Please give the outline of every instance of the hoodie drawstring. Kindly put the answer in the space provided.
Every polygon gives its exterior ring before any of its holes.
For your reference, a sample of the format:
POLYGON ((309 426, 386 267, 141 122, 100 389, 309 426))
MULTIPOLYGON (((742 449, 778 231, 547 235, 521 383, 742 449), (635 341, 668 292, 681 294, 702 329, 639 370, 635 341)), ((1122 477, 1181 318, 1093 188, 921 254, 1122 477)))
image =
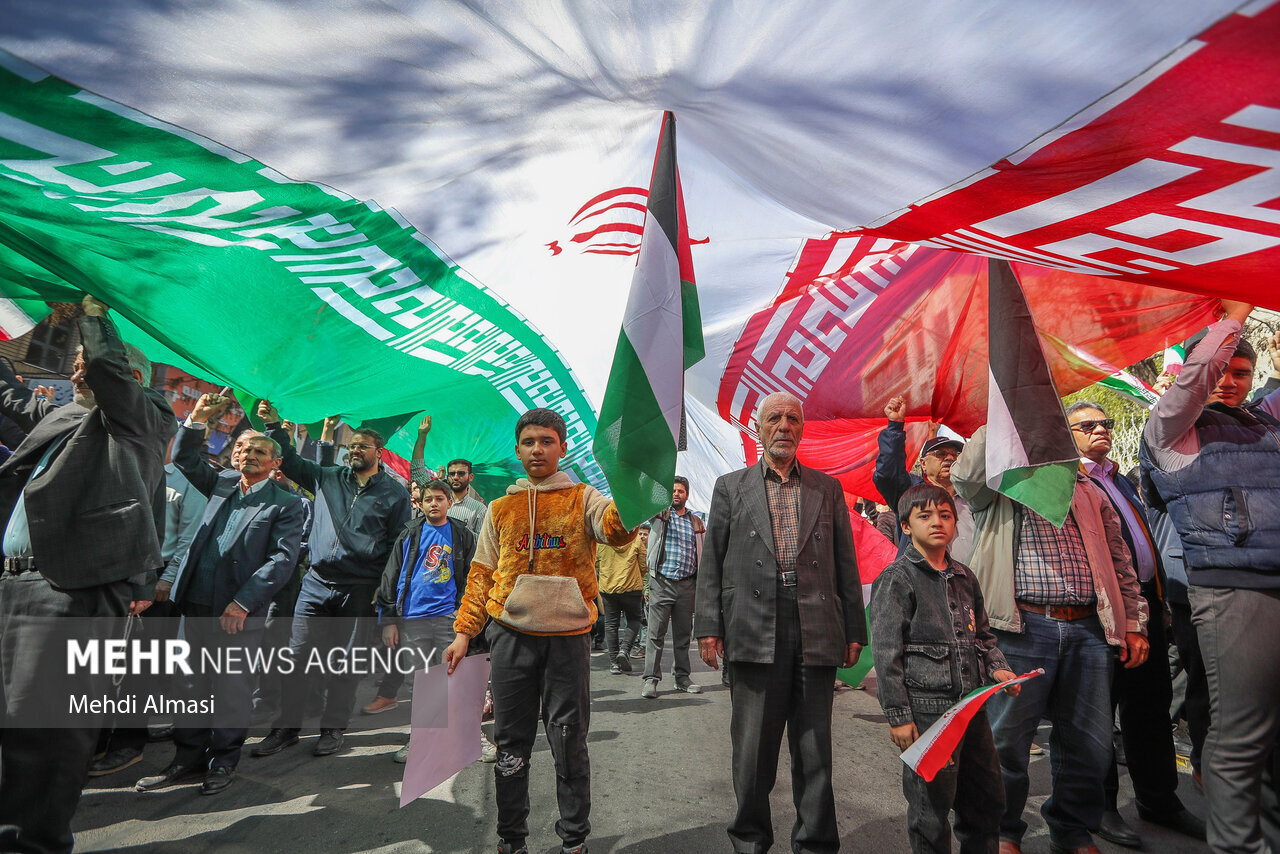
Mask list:
POLYGON ((536 509, 536 487, 532 483, 527 491, 529 508, 529 551, 528 572, 533 573, 535 533, 536 509))

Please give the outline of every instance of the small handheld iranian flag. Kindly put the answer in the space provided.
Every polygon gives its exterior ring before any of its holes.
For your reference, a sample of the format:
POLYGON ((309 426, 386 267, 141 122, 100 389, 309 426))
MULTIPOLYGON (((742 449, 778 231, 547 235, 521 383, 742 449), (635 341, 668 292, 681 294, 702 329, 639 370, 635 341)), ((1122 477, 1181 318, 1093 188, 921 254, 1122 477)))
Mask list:
POLYGON ((675 118, 669 110, 664 116, 649 194, 640 250, 593 445, 593 453, 606 476, 623 523, 632 529, 670 505, 677 453, 684 440, 684 371, 704 357, 704 345, 681 189, 676 162, 675 118))
POLYGON ((990 258, 988 269, 989 295, 988 343, 989 349, 988 429, 986 450, 987 486, 1033 510, 1057 527, 1063 526, 1070 508, 1080 457, 1070 430, 1022 289, 1008 262, 990 258))
POLYGON ((949 762, 973 717, 992 696, 1010 686, 1020 684, 1045 673, 1042 667, 1005 682, 980 688, 967 695, 949 709, 905 751, 901 755, 901 760, 927 781, 932 781, 940 770, 949 762))

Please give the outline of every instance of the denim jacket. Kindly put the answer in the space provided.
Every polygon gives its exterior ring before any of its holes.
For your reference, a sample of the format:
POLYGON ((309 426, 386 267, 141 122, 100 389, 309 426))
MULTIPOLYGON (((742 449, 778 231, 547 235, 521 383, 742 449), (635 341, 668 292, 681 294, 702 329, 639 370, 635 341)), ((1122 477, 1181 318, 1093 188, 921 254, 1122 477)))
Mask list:
POLYGON ((891 727, 914 722, 917 715, 936 718, 962 697, 990 682, 993 673, 1009 667, 989 627, 980 586, 970 569, 949 557, 946 571, 936 571, 912 544, 900 557, 882 571, 873 584, 869 611, 872 648, 879 686, 879 700, 891 727))

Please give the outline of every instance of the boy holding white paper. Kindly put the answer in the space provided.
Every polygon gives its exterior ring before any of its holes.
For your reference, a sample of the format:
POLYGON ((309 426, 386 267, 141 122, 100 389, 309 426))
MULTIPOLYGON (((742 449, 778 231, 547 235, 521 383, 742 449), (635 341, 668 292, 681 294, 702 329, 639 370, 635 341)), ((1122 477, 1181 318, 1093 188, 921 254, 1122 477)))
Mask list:
MULTIPOLYGON (((956 534, 955 500, 942 488, 921 483, 905 491, 897 508, 902 529, 912 540, 905 552, 879 575, 873 585, 869 611, 871 638, 881 702, 894 743, 904 751, 952 705, 989 681, 1002 682, 1015 678, 990 631, 979 586, 971 570, 948 555, 947 547, 956 534)), ((908 802, 908 834, 913 853, 941 854, 952 851, 948 812, 956 810, 955 828, 962 852, 997 852, 1004 796, 1001 772, 986 712, 979 709, 947 766, 930 782, 904 765, 903 790, 908 802)), ((1021 686, 1013 685, 1005 689, 1015 696, 1021 686)))
POLYGON ((589 485, 575 483, 557 467, 566 453, 566 424, 561 416, 546 408, 526 411, 516 424, 516 452, 527 474, 491 504, 481 530, 467 586, 454 626, 457 637, 444 653, 451 674, 466 653, 471 639, 484 630, 490 644, 491 680, 494 705, 494 740, 498 749, 495 777, 500 854, 527 854, 528 772, 540 707, 556 768, 560 820, 555 824, 566 854, 586 854, 590 805, 590 771, 588 758, 590 631, 596 617, 595 543, 623 546, 635 537, 622 522, 614 504, 589 485))

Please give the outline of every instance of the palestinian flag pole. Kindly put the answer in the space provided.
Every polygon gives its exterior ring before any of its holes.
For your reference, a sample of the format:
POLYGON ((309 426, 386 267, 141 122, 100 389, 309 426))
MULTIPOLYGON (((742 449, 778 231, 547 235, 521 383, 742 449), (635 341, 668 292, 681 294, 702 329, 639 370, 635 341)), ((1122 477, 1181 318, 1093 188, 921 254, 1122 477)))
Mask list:
POLYGON ((606 476, 623 523, 632 529, 670 505, 677 453, 684 441, 684 371, 702 359, 705 353, 681 188, 677 169, 675 119, 671 111, 665 112, 651 182, 640 250, 593 445, 594 454, 606 476))
POLYGON ((1062 527, 1069 511, 1080 459, 1020 284, 1007 261, 989 259, 988 325, 989 369, 988 415, 986 458, 988 486, 1038 513, 1057 527, 1062 527))

